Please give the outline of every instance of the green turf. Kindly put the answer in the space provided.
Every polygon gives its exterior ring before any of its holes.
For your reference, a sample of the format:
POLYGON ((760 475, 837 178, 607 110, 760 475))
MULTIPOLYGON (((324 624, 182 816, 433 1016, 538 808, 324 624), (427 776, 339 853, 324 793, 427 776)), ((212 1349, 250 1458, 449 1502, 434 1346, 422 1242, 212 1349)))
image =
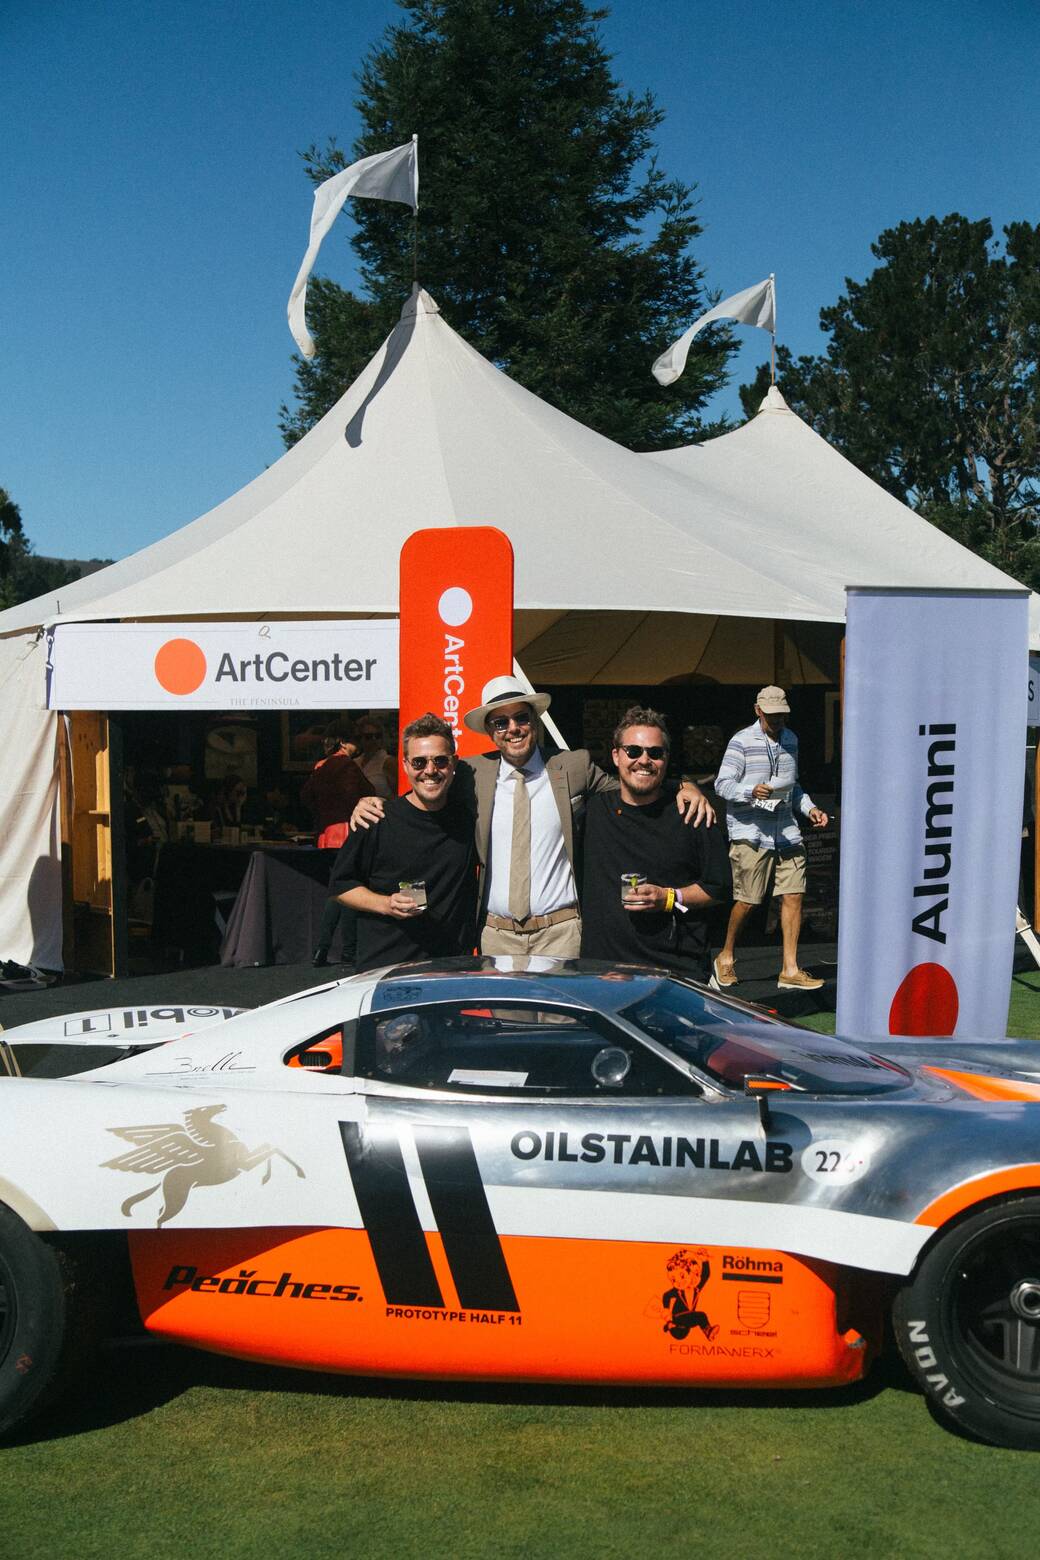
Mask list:
POLYGON ((867 1388, 784 1397, 467 1390, 333 1383, 160 1349, 126 1353, 87 1414, 62 1410, 37 1432, 51 1435, 0 1450, 0 1553, 7 1557, 265 1556, 559 1556, 748 1557, 792 1553, 809 1560, 849 1556, 1017 1556, 1029 1552, 1040 1514, 1037 1459, 970 1443, 939 1429, 919 1397, 892 1371, 867 1388))
MULTIPOLYGON (((1011 1037, 1040 1039, 1040 969, 1031 969, 1015 975, 1012 980, 1007 1035, 1011 1037)), ((797 1023, 824 1033, 835 1033, 835 1011, 825 1009, 816 1012, 798 1013, 797 1023)))

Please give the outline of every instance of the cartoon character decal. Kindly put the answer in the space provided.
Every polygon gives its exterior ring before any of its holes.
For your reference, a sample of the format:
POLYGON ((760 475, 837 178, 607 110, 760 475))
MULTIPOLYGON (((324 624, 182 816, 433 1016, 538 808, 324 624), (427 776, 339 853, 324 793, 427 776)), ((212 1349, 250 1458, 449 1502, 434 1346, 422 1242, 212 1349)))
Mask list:
POLYGON ((675 1251, 666 1263, 666 1270, 672 1286, 662 1296, 661 1304, 668 1318, 664 1323, 664 1331, 679 1340, 685 1339, 692 1330, 699 1328, 710 1342, 718 1336, 719 1326, 712 1324, 706 1312, 698 1307, 700 1296, 710 1280, 711 1272, 707 1251, 703 1248, 690 1249, 684 1247, 675 1251))

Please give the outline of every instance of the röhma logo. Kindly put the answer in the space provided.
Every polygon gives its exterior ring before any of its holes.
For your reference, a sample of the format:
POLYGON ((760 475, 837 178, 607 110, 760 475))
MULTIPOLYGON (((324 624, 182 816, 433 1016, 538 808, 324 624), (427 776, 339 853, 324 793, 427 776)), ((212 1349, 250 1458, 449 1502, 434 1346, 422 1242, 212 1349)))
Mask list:
POLYGON ((892 1000, 889 1017, 889 1034, 902 1036, 953 1036, 956 1027, 959 1010, 959 995, 954 976, 943 966, 934 962, 920 963, 910 969, 900 984, 892 1000))
POLYGON ((161 687, 170 694, 183 696, 193 693, 200 687, 206 676, 207 664, 203 649, 195 642, 184 637, 165 641, 156 654, 154 664, 155 676, 161 687))

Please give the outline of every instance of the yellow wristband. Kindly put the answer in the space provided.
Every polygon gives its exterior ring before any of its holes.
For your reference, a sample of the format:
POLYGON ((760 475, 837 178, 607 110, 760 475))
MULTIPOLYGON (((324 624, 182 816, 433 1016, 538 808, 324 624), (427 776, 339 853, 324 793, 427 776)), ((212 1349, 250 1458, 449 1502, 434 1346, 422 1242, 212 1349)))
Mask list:
POLYGON ((664 909, 665 913, 669 913, 674 909, 675 901, 675 890, 669 886, 666 893, 666 897, 664 909))

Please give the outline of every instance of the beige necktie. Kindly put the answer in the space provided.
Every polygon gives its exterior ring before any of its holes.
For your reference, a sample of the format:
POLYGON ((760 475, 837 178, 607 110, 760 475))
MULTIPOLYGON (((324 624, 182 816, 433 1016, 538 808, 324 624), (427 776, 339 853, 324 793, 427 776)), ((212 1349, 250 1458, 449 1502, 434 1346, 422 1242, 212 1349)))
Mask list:
POLYGON ((518 768, 514 771, 515 783, 513 805, 511 855, 509 886, 509 914, 515 920, 525 920, 530 914, 531 868, 531 835, 530 796, 527 786, 527 771, 518 768))

